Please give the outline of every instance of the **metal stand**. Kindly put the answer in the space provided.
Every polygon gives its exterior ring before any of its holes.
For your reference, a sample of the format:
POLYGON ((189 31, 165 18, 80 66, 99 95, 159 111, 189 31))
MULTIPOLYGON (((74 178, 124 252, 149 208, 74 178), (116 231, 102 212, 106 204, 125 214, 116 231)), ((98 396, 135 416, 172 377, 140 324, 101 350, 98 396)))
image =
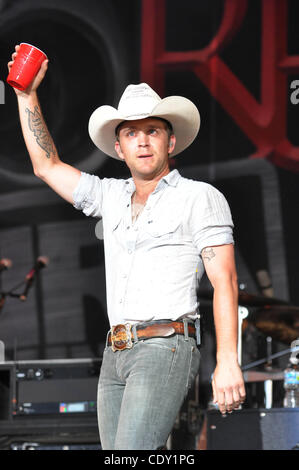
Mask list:
MULTIPOLYGON (((33 279, 32 277, 30 281, 26 280, 22 281, 19 283, 9 291, 7 292, 0 292, 0 315, 1 313, 3 308, 4 308, 6 297, 10 297, 19 299, 20 301, 24 301, 27 299, 27 295, 28 291, 32 284, 33 279), (23 292, 18 294, 13 292, 22 285, 25 285, 25 288, 23 292)), ((0 363, 5 361, 5 346, 4 342, 0 340, 0 363)))
MULTIPOLYGON (((299 337, 298 339, 291 343, 295 345, 295 346, 271 355, 256 361, 250 363, 246 365, 241 367, 242 371, 247 371, 245 370, 251 369, 259 365, 266 363, 270 360, 272 360, 283 356, 290 353, 299 352, 299 337)), ((268 379, 263 379, 266 380, 268 379)))
POLYGON ((239 306, 238 309, 238 361, 240 366, 242 362, 242 326, 243 320, 248 316, 248 312, 249 313, 247 308, 242 306, 239 306))
POLYGON ((5 346, 4 342, 0 340, 0 363, 4 363, 5 361, 5 346))
MULTIPOLYGON (((272 408, 273 396, 273 382, 270 378, 264 382, 265 403, 265 408, 268 409, 272 408)), ((266 368, 270 373, 272 370, 272 361, 271 357, 272 351, 272 339, 269 335, 266 339, 267 343, 267 364, 266 368)))

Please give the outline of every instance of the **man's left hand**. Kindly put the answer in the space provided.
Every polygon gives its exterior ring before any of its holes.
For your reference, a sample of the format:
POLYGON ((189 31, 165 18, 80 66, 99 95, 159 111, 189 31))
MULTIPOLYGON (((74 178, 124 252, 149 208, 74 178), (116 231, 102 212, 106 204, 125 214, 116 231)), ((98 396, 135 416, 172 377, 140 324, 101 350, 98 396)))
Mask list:
POLYGON ((218 405, 220 411, 224 416, 226 412, 231 413, 233 410, 238 409, 245 400, 246 395, 243 377, 239 364, 236 362, 228 362, 221 364, 217 364, 214 372, 212 381, 213 395, 213 402, 218 405))

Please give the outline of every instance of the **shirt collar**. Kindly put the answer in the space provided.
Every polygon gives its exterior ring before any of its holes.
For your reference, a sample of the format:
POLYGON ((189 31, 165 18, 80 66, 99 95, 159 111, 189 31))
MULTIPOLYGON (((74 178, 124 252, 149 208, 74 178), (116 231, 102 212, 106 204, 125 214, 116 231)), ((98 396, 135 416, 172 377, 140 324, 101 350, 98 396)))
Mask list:
MULTIPOLYGON (((156 188, 154 192, 155 192, 164 187, 168 184, 170 186, 176 187, 179 179, 182 177, 176 168, 169 173, 161 178, 161 179, 158 183, 156 188)), ((133 179, 132 177, 126 180, 126 191, 132 194, 135 190, 135 184, 133 179)))
POLYGON ((162 178, 162 180, 166 181, 169 185, 174 187, 177 186, 178 181, 181 177, 181 176, 177 169, 172 170, 172 171, 162 178))

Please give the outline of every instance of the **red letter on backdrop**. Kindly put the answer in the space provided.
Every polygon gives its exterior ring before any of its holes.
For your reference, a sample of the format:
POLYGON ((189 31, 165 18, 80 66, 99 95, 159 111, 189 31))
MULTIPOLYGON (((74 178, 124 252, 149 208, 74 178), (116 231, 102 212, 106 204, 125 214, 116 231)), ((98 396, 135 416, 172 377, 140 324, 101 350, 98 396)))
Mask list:
POLYGON ((292 145, 289 141, 287 135, 287 108, 289 96, 287 76, 299 70, 299 56, 287 56, 287 24, 288 2, 284 0, 261 0, 262 11, 261 60, 261 75, 260 79, 261 93, 261 99, 259 103, 221 59, 218 53, 234 36, 240 27, 247 10, 247 0, 224 0, 224 11, 219 30, 208 46, 201 50, 181 52, 169 52, 165 50, 166 9, 165 0, 143 0, 142 9, 142 27, 141 72, 142 81, 149 83, 158 93, 163 94, 164 84, 164 72, 169 69, 188 69, 193 71, 256 147, 256 152, 249 158, 266 158, 281 167, 295 171, 299 171, 299 148, 292 145))

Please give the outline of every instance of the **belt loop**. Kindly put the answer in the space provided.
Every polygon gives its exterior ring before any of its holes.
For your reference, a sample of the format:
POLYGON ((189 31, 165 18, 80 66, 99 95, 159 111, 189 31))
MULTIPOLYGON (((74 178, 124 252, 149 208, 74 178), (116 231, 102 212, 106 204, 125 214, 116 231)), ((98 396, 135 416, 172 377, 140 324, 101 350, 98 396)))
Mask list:
POLYGON ((108 346, 108 343, 109 335, 111 331, 111 329, 109 329, 107 333, 106 338, 105 348, 109 347, 108 346))
POLYGON ((136 328, 136 324, 133 324, 132 326, 132 330, 131 330, 133 334, 134 340, 134 342, 138 342, 139 340, 137 334, 136 328))
POLYGON ((186 318, 183 319, 184 329, 184 333, 185 341, 189 341, 188 325, 188 319, 186 318))

